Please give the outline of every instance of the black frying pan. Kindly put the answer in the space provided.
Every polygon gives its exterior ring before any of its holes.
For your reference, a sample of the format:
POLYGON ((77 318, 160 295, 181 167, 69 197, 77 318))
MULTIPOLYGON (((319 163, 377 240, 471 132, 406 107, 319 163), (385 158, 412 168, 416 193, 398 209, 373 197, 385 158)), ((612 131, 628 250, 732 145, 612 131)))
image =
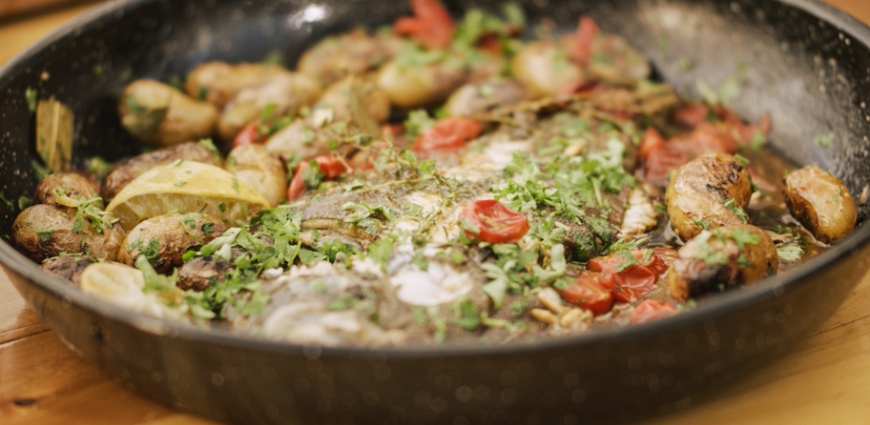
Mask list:
MULTIPOLYGON (((806 264, 746 290, 727 293, 688 312, 656 322, 539 343, 374 350, 304 346, 254 340, 220 331, 205 331, 133 314, 84 295, 60 279, 47 275, 5 243, 0 243, 0 261, 11 273, 13 282, 41 318, 62 338, 123 383, 152 398, 205 416, 237 423, 481 423, 572 424, 636 418, 686 407, 784 354, 806 331, 829 315, 870 268, 866 253, 870 229, 860 225, 853 235, 806 264)), ((532 21, 547 16, 566 27, 573 27, 579 14, 590 13, 605 30, 623 33, 653 60, 658 76, 690 95, 699 76, 715 84, 744 62, 750 70, 736 109, 751 121, 768 111, 774 121, 773 145, 798 164, 816 163, 842 177, 857 198, 870 177, 868 154, 870 117, 863 100, 870 95, 870 29, 847 16, 814 0, 673 0, 545 1, 522 2, 532 21), (833 132, 833 146, 825 149, 810 142, 814 134, 833 132), (678 64, 683 57, 697 65, 687 73, 678 64)), ((33 193, 37 180, 29 162, 37 158, 33 147, 34 125, 23 94, 28 87, 58 98, 76 112, 76 164, 95 153, 112 159, 135 153, 136 146, 119 126, 115 106, 122 87, 134 78, 182 75, 203 60, 257 61, 276 49, 291 59, 324 34, 363 24, 384 24, 407 11, 405 2, 326 0, 205 1, 121 0, 101 7, 38 43, 0 71, 0 190, 9 200, 33 193)), ((0 204, 0 228, 9 229, 17 211, 0 204)), ((497 1, 467 2, 495 8, 497 1)), ((869 215, 867 205, 860 207, 861 222, 869 215)), ((458 1, 449 4, 456 14, 463 8, 458 1)))

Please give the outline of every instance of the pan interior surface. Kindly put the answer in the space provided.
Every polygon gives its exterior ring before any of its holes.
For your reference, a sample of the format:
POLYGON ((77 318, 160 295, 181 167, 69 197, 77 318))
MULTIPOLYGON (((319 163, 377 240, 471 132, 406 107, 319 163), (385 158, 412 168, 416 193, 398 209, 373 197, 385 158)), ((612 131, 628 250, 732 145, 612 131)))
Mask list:
MULTIPOLYGON (((332 423, 354 420, 365 423, 578 423, 627 419, 685 407, 783 354, 809 328, 831 313, 870 267, 864 258, 870 232, 862 225, 840 245, 794 271, 741 293, 731 293, 697 310, 648 326, 552 341, 536 346, 461 347, 374 351, 291 346, 186 328, 131 314, 103 305, 44 273, 10 247, 4 231, 0 259, 12 273, 15 284, 53 330, 112 375, 154 399, 234 424, 285 421, 332 423)), ((857 198, 869 181, 870 114, 865 101, 870 93, 870 29, 816 1, 614 0, 610 1, 521 2, 532 23, 548 17, 564 28, 574 27, 578 16, 589 13, 604 30, 622 34, 650 58, 659 78, 672 84, 682 95, 697 97, 698 80, 715 86, 729 76, 742 73, 741 95, 732 105, 744 118, 754 122, 767 112, 773 121, 772 143, 779 152, 798 164, 816 164, 837 174, 857 198), (832 134, 830 148, 811 142, 816 134, 832 134)), ((184 74, 206 60, 259 61, 278 52, 290 67, 303 50, 324 36, 363 24, 375 28, 409 12, 404 2, 267 0, 259 1, 116 1, 57 33, 0 70, 0 191, 9 201, 32 195, 36 183, 33 118, 26 101, 28 91, 55 97, 76 112, 74 162, 81 168, 93 154, 114 160, 136 153, 138 146, 118 123, 116 104, 123 87, 135 78, 167 79, 184 74)), ((496 11, 501 1, 454 2, 447 5, 456 14, 473 5, 496 11)), ((20 208, 0 203, 0 226, 8 230, 20 208)), ((860 205, 859 222, 867 218, 868 205, 860 205)))

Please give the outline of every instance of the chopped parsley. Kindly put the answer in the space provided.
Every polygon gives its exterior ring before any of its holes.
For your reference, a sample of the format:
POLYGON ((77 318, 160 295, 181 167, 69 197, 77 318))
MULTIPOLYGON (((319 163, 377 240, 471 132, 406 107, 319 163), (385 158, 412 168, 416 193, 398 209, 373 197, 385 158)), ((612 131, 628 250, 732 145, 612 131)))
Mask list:
POLYGON ((25 90, 25 100, 27 104, 29 112, 35 112, 37 108, 38 98, 38 94, 36 90, 29 87, 25 90))
POLYGON ((777 248, 777 254, 779 258, 785 261, 791 262, 798 261, 804 253, 804 251, 800 244, 796 242, 785 244, 777 248))
POLYGON ((827 148, 831 146, 834 137, 833 133, 827 133, 823 134, 819 134, 815 135, 812 139, 813 143, 823 148, 827 148))
POLYGON ((742 223, 748 223, 749 219, 748 216, 743 208, 735 204, 735 199, 728 199, 721 201, 722 205, 734 214, 744 222, 742 223))

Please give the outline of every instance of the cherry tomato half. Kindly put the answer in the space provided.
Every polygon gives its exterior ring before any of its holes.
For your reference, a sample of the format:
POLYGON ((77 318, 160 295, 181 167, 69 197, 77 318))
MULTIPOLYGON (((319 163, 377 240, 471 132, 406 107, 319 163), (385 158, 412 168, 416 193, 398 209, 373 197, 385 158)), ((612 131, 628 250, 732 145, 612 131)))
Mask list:
POLYGON ((639 155, 641 159, 645 160, 649 157, 651 152, 657 149, 664 148, 665 146, 665 140, 661 134, 654 127, 649 127, 646 131, 642 138, 639 150, 639 155))
POLYGON ((610 287, 614 278, 610 275, 585 270, 577 278, 576 282, 559 291, 564 300, 569 303, 591 311, 594 315, 599 315, 607 313, 612 307, 614 303, 614 299, 611 293, 610 287))
POLYGON ((460 149, 465 147, 466 142, 476 137, 482 132, 483 128, 481 124, 474 120, 462 117, 453 117, 439 120, 431 127, 418 136, 412 147, 415 152, 424 153, 435 151, 440 151, 460 149))
MULTIPOLYGON (((629 260, 624 257, 622 253, 614 253, 606 256, 595 258, 589 261, 587 268, 592 271, 610 274, 618 274, 617 270, 619 266, 629 260)), ((667 266, 661 258, 659 258, 657 249, 652 250, 647 261, 643 263, 643 259, 648 255, 648 250, 644 249, 634 250, 630 251, 633 257, 638 261, 638 265, 646 267, 657 273, 662 273, 667 270, 667 266)))
POLYGON ((570 53, 571 59, 584 66, 588 63, 592 55, 592 46, 593 42, 600 32, 599 28, 592 18, 588 16, 582 16, 579 20, 573 47, 570 53))
POLYGON ((671 315, 676 311, 676 307, 669 303, 663 301, 653 300, 645 300, 636 307, 629 320, 630 324, 637 324, 644 323, 659 319, 671 315))
POLYGON ((394 23, 394 31, 401 35, 408 35, 416 39, 429 49, 443 49, 450 45, 455 29, 455 25, 448 12, 438 0, 411 0, 410 3, 415 17, 401 17, 394 23))
MULTIPOLYGON (((352 170, 348 169, 343 162, 335 158, 327 156, 319 156, 314 159, 319 164, 319 171, 323 174, 326 179, 335 179, 346 173, 351 174, 352 170)), ((287 198, 291 202, 297 200, 305 192, 306 188, 303 178, 303 170, 310 168, 309 162, 301 162, 296 168, 293 179, 288 187, 287 198)))
POLYGON ((646 180, 668 180, 671 171, 675 170, 690 160, 690 157, 685 153, 669 148, 666 144, 662 147, 650 150, 647 154, 646 162, 644 166, 645 172, 644 176, 646 180))
POLYGON ((257 120, 245 126, 234 138, 233 145, 235 147, 251 144, 260 144, 266 141, 267 136, 259 134, 259 126, 260 124, 257 120))
POLYGON ((516 242, 524 236, 530 228, 527 217, 523 214, 512 210, 496 200, 478 200, 461 206, 460 218, 466 219, 478 227, 480 232, 476 234, 466 229, 466 235, 470 238, 476 238, 482 241, 497 244, 512 243, 516 242))
POLYGON ((614 282, 611 288, 611 292, 614 298, 619 301, 629 303, 636 301, 646 295, 652 288, 656 282, 657 276, 655 272, 644 266, 634 266, 626 269, 621 272, 614 275, 614 282))

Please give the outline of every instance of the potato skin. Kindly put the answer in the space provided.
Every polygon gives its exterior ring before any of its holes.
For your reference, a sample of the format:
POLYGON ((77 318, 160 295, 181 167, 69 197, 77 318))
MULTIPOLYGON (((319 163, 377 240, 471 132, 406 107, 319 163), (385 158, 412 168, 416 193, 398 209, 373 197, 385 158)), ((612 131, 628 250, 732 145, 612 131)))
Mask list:
POLYGON ((837 177, 814 166, 808 166, 792 172, 784 177, 784 187, 783 192, 786 203, 792 215, 819 240, 825 243, 831 244, 841 239, 850 233, 855 226, 857 219, 857 210, 855 202, 845 184, 837 177))
POLYGON ((735 288, 775 274, 779 261, 774 243, 764 230, 748 224, 735 224, 721 227, 703 232, 680 248, 675 259, 669 269, 666 278, 671 296, 680 301, 685 301, 709 293, 735 288))
POLYGON ((705 222, 710 229, 727 225, 744 223, 740 217, 724 206, 723 202, 733 199, 734 205, 744 209, 748 205, 751 194, 751 184, 748 170, 732 156, 724 153, 709 153, 696 158, 680 167, 673 175, 667 188, 664 199, 674 233, 684 240, 692 239, 704 229, 700 222, 705 222))
POLYGON ((370 71, 391 59, 401 48, 405 42, 401 38, 390 33, 380 34, 369 36, 364 30, 356 30, 343 34, 327 37, 305 51, 299 60, 298 67, 299 72, 321 80, 325 84, 330 84, 350 75, 359 75, 370 71))
POLYGON ((67 280, 75 285, 79 285, 81 280, 81 274, 86 267, 96 261, 88 257, 59 256, 50 258, 44 261, 39 267, 48 273, 67 280))
POLYGON ((247 125, 257 119, 262 111, 269 105, 274 105, 273 116, 280 116, 313 103, 319 98, 322 92, 322 87, 319 81, 304 74, 285 71, 278 74, 262 85, 242 90, 224 106, 218 119, 217 126, 219 136, 224 140, 231 141, 247 125))
POLYGON ((465 82, 467 77, 467 72, 459 67, 449 65, 442 62, 419 66, 403 66, 394 61, 385 65, 380 69, 377 80, 378 87, 386 93, 392 105, 408 109, 430 106, 441 102, 447 99, 451 93, 465 82))
POLYGON ((219 61, 205 62, 198 66, 188 75, 185 85, 185 92, 193 98, 208 102, 218 107, 225 105, 242 90, 258 86, 266 83, 277 75, 288 72, 282 66, 258 63, 246 63, 230 64, 219 61))
POLYGON ((287 177, 283 162, 271 154, 265 146, 249 144, 250 145, 241 145, 233 149, 228 156, 226 167, 227 170, 259 193, 274 207, 286 198, 287 187, 286 183, 287 177))
POLYGON ((156 240, 157 248, 153 258, 149 258, 153 267, 158 273, 167 274, 184 263, 182 257, 185 250, 190 247, 204 244, 219 236, 226 231, 226 227, 221 220, 204 214, 188 213, 186 214, 169 214, 155 217, 145 220, 132 229, 124 240, 121 248, 118 253, 117 261, 132 266, 135 262, 136 258, 156 240))
POLYGON ((327 88, 317 103, 317 107, 329 107, 333 112, 333 121, 348 121, 354 119, 352 104, 354 94, 351 90, 357 90, 361 105, 374 121, 382 123, 388 120, 390 113, 390 101, 387 93, 377 86, 372 78, 356 76, 351 76, 336 82, 327 88))
POLYGON ((76 201, 79 197, 89 200, 99 196, 96 189, 85 176, 75 173, 53 173, 46 176, 36 189, 34 195, 35 200, 39 203, 57 206, 61 206, 58 202, 59 195, 58 190, 66 196, 76 201))
POLYGON ((466 84, 452 93, 443 108, 451 116, 469 116, 487 112, 501 105, 511 104, 523 100, 525 96, 525 89, 516 79, 496 78, 485 81, 466 84))
POLYGON ((129 133, 144 143, 167 146, 211 136, 213 134, 218 116, 218 110, 214 105, 194 99, 166 84, 155 80, 143 79, 135 81, 126 87, 118 106, 122 124, 129 133))
POLYGON ((216 259, 211 256, 207 257, 197 257, 182 265, 179 269, 179 280, 176 285, 183 290, 191 290, 201 291, 212 285, 212 282, 220 282, 225 280, 224 273, 234 267, 233 263, 216 259))
POLYGON ((513 58, 511 62, 511 69, 513 74, 524 86, 527 94, 532 98, 540 98, 558 95, 570 85, 583 82, 586 78, 586 74, 580 66, 570 61, 566 50, 558 43, 552 40, 546 40, 528 43, 521 48, 513 58))
POLYGON ((169 164, 177 160, 193 161, 222 167, 222 161, 216 154, 198 142, 189 142, 160 149, 133 157, 120 164, 104 177, 101 187, 101 195, 107 199, 112 199, 133 180, 156 166, 169 164))
POLYGON ((88 220, 84 220, 82 227, 82 233, 76 233, 72 231, 75 221, 74 209, 62 208, 44 204, 39 204, 27 208, 18 215, 12 225, 11 238, 14 245, 22 252, 34 261, 41 261, 47 258, 58 256, 62 252, 73 253, 88 252, 91 257, 100 258, 113 262, 117 257, 117 252, 125 236, 125 232, 118 222, 110 228, 103 228, 103 233, 99 233, 89 224, 88 220))

